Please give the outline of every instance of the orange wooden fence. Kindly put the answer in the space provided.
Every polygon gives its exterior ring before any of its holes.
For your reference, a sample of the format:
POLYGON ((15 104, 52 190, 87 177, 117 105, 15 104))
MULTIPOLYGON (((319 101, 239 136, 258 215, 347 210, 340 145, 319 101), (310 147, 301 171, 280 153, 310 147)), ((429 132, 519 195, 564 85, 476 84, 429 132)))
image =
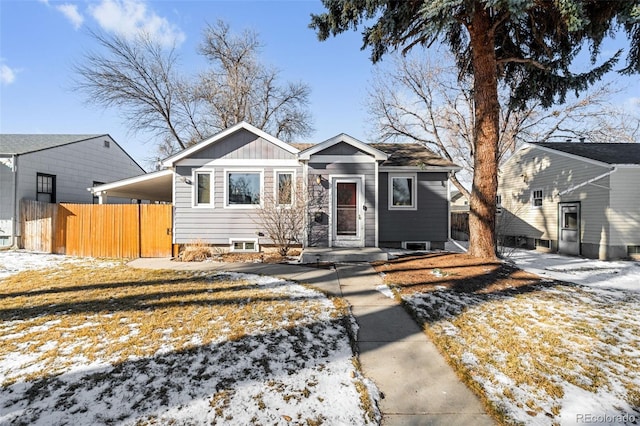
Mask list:
POLYGON ((142 204, 119 204, 101 205, 61 203, 57 205, 30 201, 22 201, 24 207, 22 219, 23 227, 23 244, 26 249, 78 256, 127 258, 171 256, 172 240, 171 232, 172 222, 172 205, 142 204), (38 229, 49 226, 50 231, 44 232, 38 229), (52 218, 48 221, 41 217, 48 214, 52 218))

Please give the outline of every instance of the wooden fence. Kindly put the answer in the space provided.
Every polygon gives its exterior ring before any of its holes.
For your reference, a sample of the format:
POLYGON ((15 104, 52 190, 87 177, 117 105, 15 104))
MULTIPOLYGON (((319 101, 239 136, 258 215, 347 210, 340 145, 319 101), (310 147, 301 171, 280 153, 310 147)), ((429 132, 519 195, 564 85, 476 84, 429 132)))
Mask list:
POLYGON ((171 256, 172 252, 172 206, 152 204, 121 204, 101 205, 79 204, 52 204, 23 200, 21 206, 22 238, 24 249, 78 256, 126 258, 171 256))
POLYGON ((469 239, 469 212, 451 212, 451 234, 452 238, 457 240, 466 241, 469 239))

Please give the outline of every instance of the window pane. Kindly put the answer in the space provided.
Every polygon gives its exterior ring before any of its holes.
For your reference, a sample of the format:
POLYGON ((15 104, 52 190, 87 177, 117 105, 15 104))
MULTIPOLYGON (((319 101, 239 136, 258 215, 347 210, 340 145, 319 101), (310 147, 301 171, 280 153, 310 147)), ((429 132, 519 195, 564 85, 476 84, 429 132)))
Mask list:
POLYGON ((393 206, 413 206, 412 193, 413 178, 405 177, 401 178, 392 178, 393 186, 393 197, 392 202, 393 206))
POLYGON ((228 205, 241 205, 260 204, 260 173, 228 173, 228 205))
POLYGON ((210 198, 211 192, 211 174, 197 174, 197 204, 210 204, 211 202, 210 198))
POLYGON ((253 242, 245 242, 245 250, 255 250, 255 243, 253 242))
POLYGON ((278 173, 278 192, 277 196, 278 204, 284 204, 288 205, 292 203, 293 182, 291 173, 278 173))

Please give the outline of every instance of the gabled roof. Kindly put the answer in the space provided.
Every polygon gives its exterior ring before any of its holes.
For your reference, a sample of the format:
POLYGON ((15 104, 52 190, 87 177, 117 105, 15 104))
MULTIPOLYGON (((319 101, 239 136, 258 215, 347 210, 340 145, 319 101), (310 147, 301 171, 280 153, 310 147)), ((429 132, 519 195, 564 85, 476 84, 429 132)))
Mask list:
POLYGON ((104 134, 14 134, 0 134, 0 154, 19 155, 43 150, 57 147, 99 137, 110 135, 104 134))
POLYGON ((337 144, 343 142, 353 146, 358 149, 374 157, 375 160, 387 160, 388 156, 387 154, 373 147, 373 146, 360 141, 344 133, 342 133, 321 143, 312 146, 299 154, 299 158, 302 160, 309 160, 310 156, 337 144))
POLYGON ((375 143, 370 145, 379 150, 388 154, 388 159, 381 164, 382 167, 390 166, 397 167, 415 167, 419 168, 434 167, 440 167, 454 169, 461 169, 457 165, 447 160, 420 144, 414 143, 375 143))
POLYGON ((223 131, 188 148, 163 160, 163 166, 168 167, 173 166, 176 162, 189 156, 219 141, 241 129, 247 130, 259 137, 268 141, 293 154, 296 154, 300 151, 291 145, 276 138, 248 123, 243 121, 233 126, 228 128, 223 131))
POLYGON ((552 142, 550 143, 532 143, 531 146, 536 146, 548 149, 552 149, 560 152, 593 160, 612 165, 620 164, 618 165, 627 164, 640 165, 640 143, 590 143, 552 142))

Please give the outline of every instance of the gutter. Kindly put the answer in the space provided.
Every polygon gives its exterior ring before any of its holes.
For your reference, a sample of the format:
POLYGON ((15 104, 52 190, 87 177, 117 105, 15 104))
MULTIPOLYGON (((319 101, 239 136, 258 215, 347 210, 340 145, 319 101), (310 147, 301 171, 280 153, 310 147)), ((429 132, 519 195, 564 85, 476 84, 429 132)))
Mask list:
MULTIPOLYGON (((614 167, 607 172, 586 181, 582 183, 572 186, 565 190, 560 192, 556 195, 561 196, 562 196, 582 187, 585 186, 605 177, 609 176, 617 171, 617 167, 614 166, 614 167)), ((604 189, 609 189, 610 191, 610 188, 606 188, 604 189)))

